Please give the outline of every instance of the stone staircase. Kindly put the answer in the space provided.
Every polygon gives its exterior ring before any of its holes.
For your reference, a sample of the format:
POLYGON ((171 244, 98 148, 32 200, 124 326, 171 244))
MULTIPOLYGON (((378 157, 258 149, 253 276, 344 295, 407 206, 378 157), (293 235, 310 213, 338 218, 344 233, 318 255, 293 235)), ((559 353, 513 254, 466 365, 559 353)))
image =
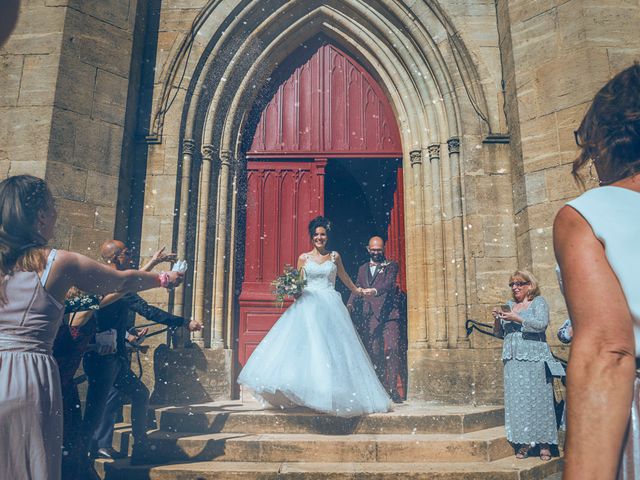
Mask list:
MULTIPOLYGON (((344 480, 349 479, 524 480, 543 479, 560 471, 562 462, 558 457, 546 463, 536 458, 516 460, 506 439, 503 424, 503 409, 499 407, 448 406, 406 403, 395 407, 393 412, 352 419, 338 418, 301 409, 283 411, 262 409, 257 403, 230 401, 187 407, 154 408, 156 428, 149 434, 154 454, 150 465, 130 467, 128 459, 113 461, 98 460, 95 467, 103 479, 152 480, 178 479, 185 480, 241 479, 245 480, 318 479, 344 480)), ((118 424, 114 441, 115 449, 129 450, 130 430, 128 424, 118 424)))

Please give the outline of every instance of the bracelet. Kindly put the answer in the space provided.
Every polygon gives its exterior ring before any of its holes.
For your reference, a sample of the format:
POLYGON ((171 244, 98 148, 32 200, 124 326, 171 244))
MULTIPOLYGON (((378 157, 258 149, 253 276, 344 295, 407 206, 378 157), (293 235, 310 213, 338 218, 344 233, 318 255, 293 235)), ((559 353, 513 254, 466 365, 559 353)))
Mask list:
POLYGON ((170 278, 168 273, 166 272, 161 272, 158 276, 159 281, 160 283, 160 287, 165 288, 169 288, 170 284, 170 278))

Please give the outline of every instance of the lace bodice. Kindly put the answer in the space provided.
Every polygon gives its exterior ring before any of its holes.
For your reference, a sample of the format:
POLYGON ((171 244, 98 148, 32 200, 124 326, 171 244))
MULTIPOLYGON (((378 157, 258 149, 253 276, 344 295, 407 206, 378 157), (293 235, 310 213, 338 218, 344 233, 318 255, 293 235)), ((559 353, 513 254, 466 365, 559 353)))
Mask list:
POLYGON ((336 252, 331 252, 329 259, 321 263, 319 263, 312 259, 309 254, 304 254, 305 263, 303 267, 305 276, 307 283, 305 289, 335 289, 335 284, 337 273, 337 266, 335 262, 336 252))

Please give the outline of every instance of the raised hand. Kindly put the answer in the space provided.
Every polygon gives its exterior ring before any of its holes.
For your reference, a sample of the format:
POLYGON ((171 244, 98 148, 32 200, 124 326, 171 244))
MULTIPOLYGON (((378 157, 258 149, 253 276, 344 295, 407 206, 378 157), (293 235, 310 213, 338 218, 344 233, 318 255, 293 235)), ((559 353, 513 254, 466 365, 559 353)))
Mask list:
POLYGON ((163 246, 162 248, 155 252, 151 258, 151 262, 155 265, 166 262, 174 262, 177 258, 176 253, 165 253, 166 246, 163 246))

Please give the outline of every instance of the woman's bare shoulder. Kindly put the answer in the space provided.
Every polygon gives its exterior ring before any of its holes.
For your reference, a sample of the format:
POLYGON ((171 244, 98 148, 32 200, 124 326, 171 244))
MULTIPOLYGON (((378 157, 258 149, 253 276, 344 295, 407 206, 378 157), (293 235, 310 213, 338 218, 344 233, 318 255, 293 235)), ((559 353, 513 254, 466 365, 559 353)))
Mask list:
POLYGON ((583 216, 575 209, 569 205, 565 205, 557 212, 554 222, 554 233, 567 234, 576 234, 574 233, 582 234, 586 230, 590 230, 590 226, 583 216))
POLYGON ((69 265, 76 264, 83 258, 88 258, 83 255, 75 252, 60 249, 56 249, 56 262, 60 265, 69 265))

